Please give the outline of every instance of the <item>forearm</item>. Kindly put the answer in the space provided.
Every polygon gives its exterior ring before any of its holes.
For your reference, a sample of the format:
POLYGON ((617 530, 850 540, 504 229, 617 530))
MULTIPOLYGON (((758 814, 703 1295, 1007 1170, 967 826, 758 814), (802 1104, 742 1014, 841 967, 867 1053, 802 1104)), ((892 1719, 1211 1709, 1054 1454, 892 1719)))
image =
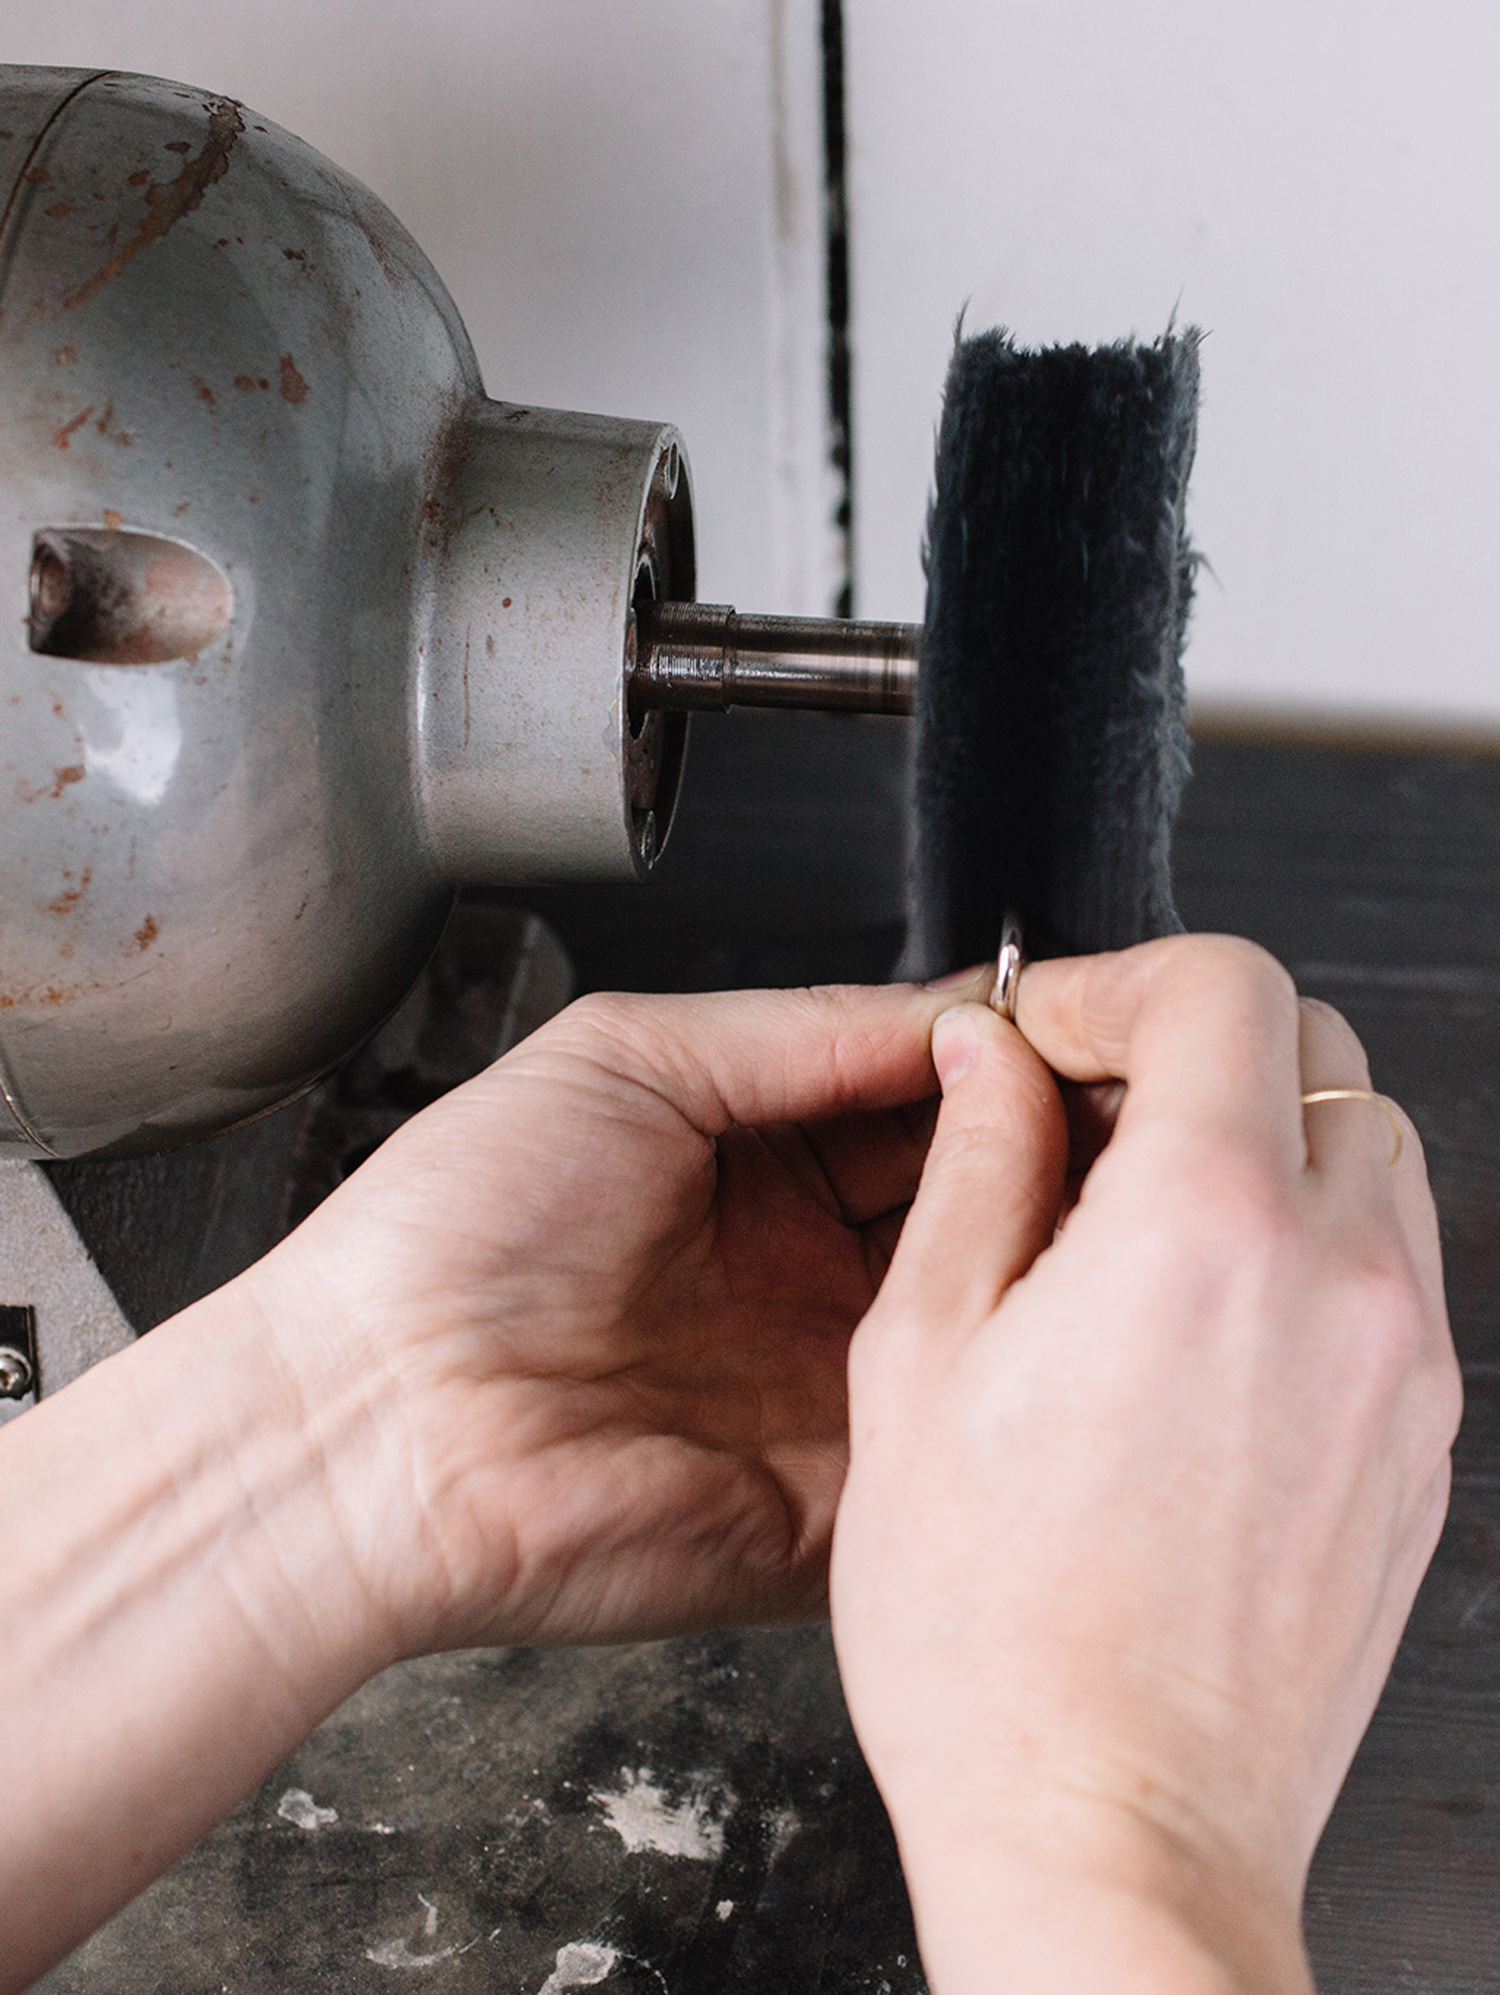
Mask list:
POLYGON ((313 1395, 288 1377, 246 1291, 234 1285, 167 1324, 0 1432, 0 1509, 12 1522, 0 1583, 0 1655, 4 1656, 9 1752, 0 1808, 0 1990, 21 1989, 189 1847, 339 1701, 394 1656, 396 1645, 360 1588, 348 1530, 329 1497, 328 1460, 379 1447, 378 1420, 356 1392, 313 1395))

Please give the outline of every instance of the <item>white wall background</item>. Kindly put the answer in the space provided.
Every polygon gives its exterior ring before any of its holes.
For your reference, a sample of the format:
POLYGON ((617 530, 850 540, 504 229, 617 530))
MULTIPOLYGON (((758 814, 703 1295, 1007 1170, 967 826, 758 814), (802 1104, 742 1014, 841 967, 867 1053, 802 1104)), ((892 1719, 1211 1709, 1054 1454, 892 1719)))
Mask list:
POLYGON ((0 61, 114 67, 173 77, 243 99, 349 168, 385 200, 431 256, 469 324, 490 393, 509 399, 675 421, 687 437, 699 509, 700 595, 755 606, 822 612, 834 587, 823 421, 821 56, 817 0, 644 0, 71 0, 57 6, 0 0, 0 61))
MULTIPOLYGON (((845 0, 852 158, 858 608, 869 614, 920 614, 918 552, 941 381, 955 312, 1041 340, 1156 333, 1173 313, 1207 327, 1204 412, 1191 521, 1215 572, 1203 577, 1188 667, 1195 694, 1281 704, 1310 702, 1500 718, 1500 6, 1479 0, 845 0)), ((821 611, 835 586, 824 424, 817 0, 72 0, 64 7, 0 0, 0 59, 152 69, 237 94, 350 166, 385 198, 432 254, 471 326, 492 393, 679 421, 689 437, 702 523, 702 594, 754 606, 821 611)))
POLYGON ((969 328, 1005 322, 1029 342, 1157 334, 1172 315, 1203 326, 1205 400, 1190 520, 1215 573, 1202 576, 1188 665, 1196 695, 1500 716, 1500 14, 1491 0, 901 0, 847 0, 856 340, 857 590, 864 614, 915 616, 922 595, 917 551, 939 380, 958 307, 967 299, 969 328))

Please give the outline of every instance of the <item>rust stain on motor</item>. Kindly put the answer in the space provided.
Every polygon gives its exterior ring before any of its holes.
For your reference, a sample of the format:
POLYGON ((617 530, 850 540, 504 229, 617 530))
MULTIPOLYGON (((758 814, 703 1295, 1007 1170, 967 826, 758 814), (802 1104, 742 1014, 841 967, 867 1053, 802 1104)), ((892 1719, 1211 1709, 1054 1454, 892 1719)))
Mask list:
POLYGON ((94 406, 90 405, 78 413, 68 422, 57 429, 52 438, 54 447, 61 450, 69 449, 72 436, 85 424, 94 413, 94 406))
MULTIPOLYGON (((88 893, 92 879, 92 869, 86 866, 76 885, 61 891, 55 899, 45 904, 45 912, 58 916, 65 916, 73 912, 88 893)), ((64 878, 72 878, 71 874, 65 873, 64 878)))
POLYGON ((184 160, 180 173, 168 185, 150 184, 146 196, 148 211, 135 232, 103 266, 61 301, 64 310, 84 304, 121 273, 140 252, 164 237, 179 220, 199 206, 207 191, 227 171, 232 150, 245 125, 238 104, 221 97, 210 104, 208 137, 199 155, 184 160))

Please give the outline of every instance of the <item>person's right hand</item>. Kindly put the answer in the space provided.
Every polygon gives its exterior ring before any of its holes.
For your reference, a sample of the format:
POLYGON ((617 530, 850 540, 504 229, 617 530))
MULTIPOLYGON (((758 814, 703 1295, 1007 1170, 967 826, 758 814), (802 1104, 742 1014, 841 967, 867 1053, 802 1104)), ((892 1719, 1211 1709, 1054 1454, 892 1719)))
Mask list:
POLYGON ((1414 1130, 1391 1169, 1392 1127, 1374 1102, 1298 1103, 1304 1091, 1370 1085, 1360 1044, 1335 1012, 1303 1002, 1269 956, 1226 938, 1178 938, 1108 957, 1032 965, 1020 985, 1020 1029, 1055 1071, 1076 1082, 1127 1084, 1115 1127, 1059 1234, 1050 1236, 1065 1165, 1060 1127, 1015 1114, 1020 1036, 977 1004, 946 1013, 933 1034, 944 1099, 925 1174, 890 1271, 851 1351, 851 1467, 834 1538, 833 1621, 851 1712, 898 1831, 934 1992, 1308 1989, 1297 1919, 1309 1858, 1381 1688, 1444 1514, 1461 1387, 1445 1314, 1435 1218, 1414 1130))

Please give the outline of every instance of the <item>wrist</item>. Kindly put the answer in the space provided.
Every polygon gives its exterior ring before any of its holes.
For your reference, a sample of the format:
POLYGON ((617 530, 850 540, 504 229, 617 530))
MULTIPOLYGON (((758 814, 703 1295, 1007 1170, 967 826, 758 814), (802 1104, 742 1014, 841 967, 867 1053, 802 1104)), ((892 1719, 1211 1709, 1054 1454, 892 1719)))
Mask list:
POLYGON ((1172 1848, 1150 1826, 1081 1824, 1070 1808, 1067 1820, 1038 1825, 1034 1838, 961 1832, 950 1822, 934 1832, 895 1821, 932 1995, 986 1995, 1002 1984, 1010 1995, 1051 1995, 1057 1988, 1109 1990, 1109 1995, 1314 1995, 1295 1906, 1265 1880, 1208 1863, 1187 1850, 1172 1848))
POLYGON ((328 1270, 338 1265, 337 1244, 294 1235, 230 1286, 259 1320, 263 1344, 297 1410, 298 1439, 317 1468, 317 1500, 324 1546, 336 1548, 340 1580, 359 1616, 361 1642, 384 1663, 438 1649, 523 1640, 502 1610, 513 1562, 506 1493, 512 1480, 502 1388, 481 1393, 465 1343, 462 1319, 456 1333, 437 1309, 429 1321, 374 1297, 354 1305, 328 1270), (483 1483, 483 1505, 474 1501, 474 1483, 483 1483), (474 1521, 483 1506, 486 1529, 474 1521))
POLYGON ((353 1500, 379 1452, 378 1409, 370 1404, 363 1381, 339 1391, 334 1367, 294 1363, 252 1286, 239 1279, 196 1303, 38 1409, 15 1433, 29 1443, 46 1483, 64 1574, 73 1555, 86 1555, 102 1572, 98 1611, 112 1619, 137 1588, 162 1610, 212 1624, 239 1663, 254 1656, 263 1700, 304 1730, 399 1652, 384 1606, 367 1585, 362 1538, 376 1528, 375 1503, 353 1500))
POLYGON ((393 1580, 413 1564, 407 1539, 415 1509, 400 1382, 394 1368, 376 1362, 334 1297, 297 1279, 303 1270, 278 1268, 274 1255, 160 1328, 146 1341, 173 1370, 173 1397, 180 1401, 190 1379, 212 1400, 228 1429, 223 1442, 236 1485, 249 1500, 238 1515, 233 1550, 256 1600, 264 1598, 283 1629, 297 1629, 290 1666, 302 1676, 352 1688, 403 1656, 432 1645, 427 1621, 393 1580))

